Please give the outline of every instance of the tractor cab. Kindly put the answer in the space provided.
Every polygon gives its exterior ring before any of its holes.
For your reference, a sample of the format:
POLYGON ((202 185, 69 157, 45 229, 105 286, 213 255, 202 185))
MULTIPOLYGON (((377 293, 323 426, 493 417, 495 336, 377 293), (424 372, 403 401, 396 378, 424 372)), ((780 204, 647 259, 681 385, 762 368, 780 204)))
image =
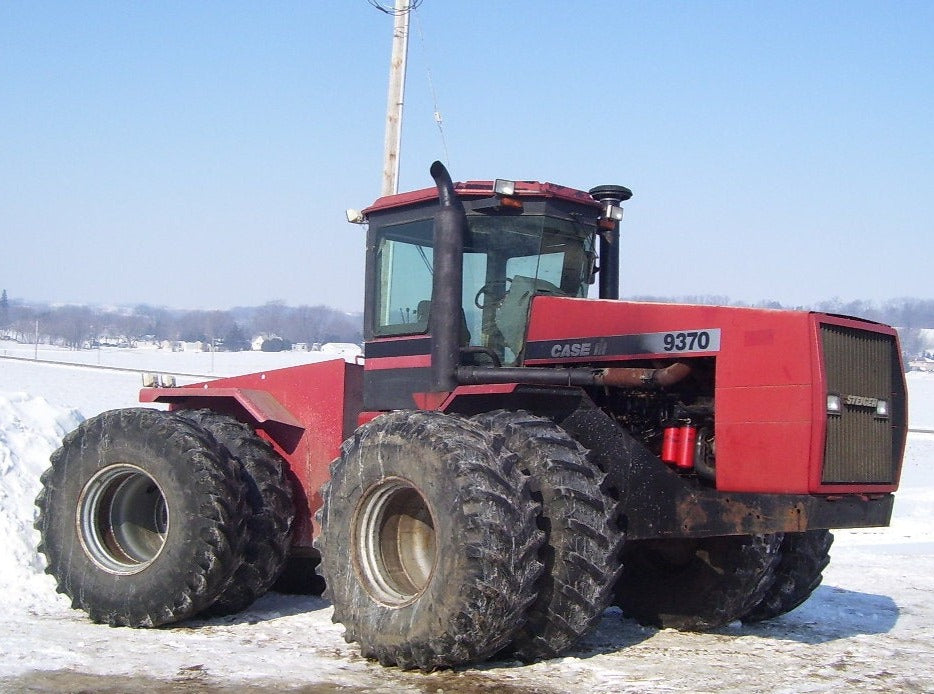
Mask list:
POLYGON ((365 315, 367 408, 378 409, 413 407, 412 394, 432 390, 428 382, 432 339, 440 329, 455 333, 457 364, 520 366, 532 298, 540 294, 584 298, 598 271, 596 241, 599 232, 615 232, 616 222, 608 219, 605 206, 588 193, 547 183, 496 180, 453 184, 454 203, 463 208, 464 225, 454 241, 446 244, 450 258, 439 259, 439 248, 446 246, 435 218, 440 206, 437 187, 383 198, 362 213, 368 223, 365 315), (445 294, 448 300, 439 304, 439 294, 445 294), (432 311, 446 314, 431 318, 432 311))

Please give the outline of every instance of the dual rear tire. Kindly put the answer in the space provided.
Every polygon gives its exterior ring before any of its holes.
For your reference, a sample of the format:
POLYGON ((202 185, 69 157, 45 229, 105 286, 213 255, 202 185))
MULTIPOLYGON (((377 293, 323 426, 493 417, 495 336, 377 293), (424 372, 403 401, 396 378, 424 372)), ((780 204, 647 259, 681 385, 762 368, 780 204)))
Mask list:
POLYGON ((291 496, 280 458, 246 426, 213 413, 169 413, 144 407, 109 411, 83 422, 51 457, 51 467, 42 475, 36 526, 41 536, 40 550, 47 558, 47 572, 57 580, 57 590, 71 597, 73 607, 87 611, 92 620, 116 626, 152 627, 183 620, 199 614, 225 614, 245 608, 274 581, 283 563, 291 517, 291 496))

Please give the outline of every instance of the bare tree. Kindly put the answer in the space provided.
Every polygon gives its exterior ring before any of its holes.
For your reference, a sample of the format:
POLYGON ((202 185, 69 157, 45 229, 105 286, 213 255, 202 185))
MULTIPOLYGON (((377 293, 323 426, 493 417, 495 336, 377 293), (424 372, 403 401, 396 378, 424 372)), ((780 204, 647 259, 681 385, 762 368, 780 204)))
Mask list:
POLYGON ((92 327, 95 322, 95 313, 89 308, 85 306, 65 306, 52 310, 45 322, 48 333, 52 341, 74 349, 81 349, 85 342, 92 338, 92 327))
POLYGON ((276 335, 281 336, 286 329, 286 325, 290 322, 288 314, 289 310, 283 301, 278 300, 268 302, 256 310, 253 321, 253 327, 256 332, 268 336, 276 335))

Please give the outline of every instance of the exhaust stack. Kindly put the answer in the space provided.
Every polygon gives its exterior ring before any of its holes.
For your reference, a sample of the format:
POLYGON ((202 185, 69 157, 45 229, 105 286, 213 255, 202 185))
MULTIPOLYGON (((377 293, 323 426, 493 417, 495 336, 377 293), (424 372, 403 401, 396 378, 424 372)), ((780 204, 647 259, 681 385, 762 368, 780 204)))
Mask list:
POLYGON ((436 160, 429 169, 437 187, 440 207, 434 216, 434 235, 432 299, 429 317, 429 329, 431 336, 431 387, 433 392, 451 391, 457 386, 456 371, 459 361, 459 336, 463 277, 462 262, 464 239, 467 225, 466 212, 454 189, 452 180, 444 165, 436 160))

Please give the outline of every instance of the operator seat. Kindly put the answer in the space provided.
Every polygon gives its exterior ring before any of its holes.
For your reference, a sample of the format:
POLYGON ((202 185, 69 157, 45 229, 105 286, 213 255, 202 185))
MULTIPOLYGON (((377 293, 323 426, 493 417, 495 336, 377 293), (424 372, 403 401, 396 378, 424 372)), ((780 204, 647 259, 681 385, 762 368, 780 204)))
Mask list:
POLYGON ((530 277, 516 275, 512 279, 507 292, 503 298, 496 315, 496 324, 503 337, 506 345, 518 357, 524 347, 524 340, 530 304, 533 296, 537 294, 548 294, 560 296, 566 295, 559 287, 548 281, 530 277))
MULTIPOLYGON (((429 324, 429 317, 431 305, 431 300, 422 300, 417 304, 416 311, 416 324, 427 331, 429 324)), ((464 310, 461 307, 460 312, 461 323, 459 335, 459 347, 465 347, 469 346, 471 337, 468 327, 464 310)))

